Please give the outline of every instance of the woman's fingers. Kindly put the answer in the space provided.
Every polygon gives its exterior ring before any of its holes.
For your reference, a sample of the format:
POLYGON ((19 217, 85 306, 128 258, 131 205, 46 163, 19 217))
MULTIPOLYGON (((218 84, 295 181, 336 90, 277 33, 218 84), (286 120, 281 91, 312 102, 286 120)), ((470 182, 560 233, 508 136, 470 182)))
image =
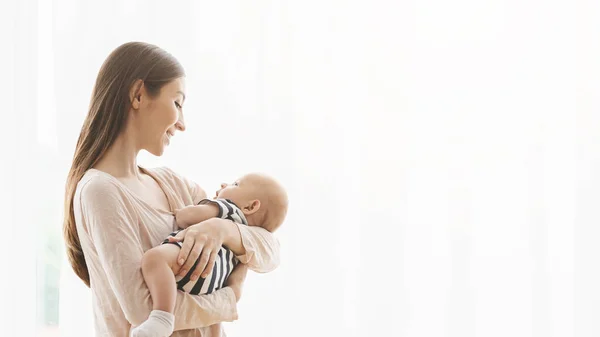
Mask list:
POLYGON ((190 227, 186 229, 184 234, 178 233, 175 238, 171 238, 169 242, 179 241, 183 241, 182 248, 178 257, 177 263, 181 267, 178 275, 185 276, 190 271, 194 271, 191 275, 191 280, 195 281, 200 277, 206 278, 211 272, 214 266, 218 253, 223 241, 218 231, 214 232, 213 227, 206 224, 202 225, 198 224, 190 227), (183 234, 186 237, 182 238, 183 234))
POLYGON ((207 264, 202 272, 201 276, 202 278, 206 278, 210 273, 213 270, 216 258, 218 254, 218 249, 211 251, 210 257, 207 264))
POLYGON ((169 236, 167 239, 168 239, 168 242, 180 242, 184 240, 181 238, 169 236))
POLYGON ((206 268, 212 254, 212 250, 209 249, 211 248, 205 247, 199 260, 192 275, 191 280, 195 281, 206 268))
POLYGON ((185 229, 180 231, 174 236, 169 236, 168 238, 169 242, 180 242, 184 240, 185 235, 187 231, 187 229, 185 229))
POLYGON ((189 269, 184 268, 184 264, 188 259, 188 257, 193 247, 194 247, 195 241, 193 238, 189 238, 183 242, 181 246, 181 249, 177 258, 177 263, 180 267, 181 266, 179 274, 181 276, 185 276, 185 275, 189 269))
MULTIPOLYGON (((195 264, 204 248, 204 244, 202 242, 196 241, 194 239, 194 244, 192 248, 191 248, 183 265, 179 274, 180 276, 184 276, 186 275, 188 271, 192 270, 193 267, 194 269, 194 264, 195 264)), ((189 240, 185 240, 184 243, 188 241, 189 240)))

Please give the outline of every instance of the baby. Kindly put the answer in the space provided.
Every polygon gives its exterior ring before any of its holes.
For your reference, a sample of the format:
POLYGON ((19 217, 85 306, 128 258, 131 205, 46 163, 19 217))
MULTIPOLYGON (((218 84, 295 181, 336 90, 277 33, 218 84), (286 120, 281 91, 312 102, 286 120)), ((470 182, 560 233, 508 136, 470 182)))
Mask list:
MULTIPOLYGON (((174 328, 174 312, 177 289, 194 294, 208 294, 223 287, 228 277, 239 261, 229 249, 221 247, 211 273, 205 278, 200 277, 195 282, 190 279, 194 267, 183 277, 174 277, 180 268, 176 261, 181 247, 181 242, 170 242, 168 238, 159 246, 153 248, 145 253, 142 272, 153 301, 153 310, 147 320, 132 330, 131 337, 162 337, 171 335, 174 328)), ((175 219, 178 227, 184 229, 191 225, 199 223, 213 217, 228 219, 241 224, 261 227, 271 232, 275 231, 282 223, 286 215, 288 202, 287 194, 280 184, 272 178, 261 174, 252 173, 245 175, 230 185, 222 184, 214 199, 204 199, 194 206, 188 206, 175 212, 175 219)), ((179 232, 174 232, 169 236, 174 236, 179 232)))

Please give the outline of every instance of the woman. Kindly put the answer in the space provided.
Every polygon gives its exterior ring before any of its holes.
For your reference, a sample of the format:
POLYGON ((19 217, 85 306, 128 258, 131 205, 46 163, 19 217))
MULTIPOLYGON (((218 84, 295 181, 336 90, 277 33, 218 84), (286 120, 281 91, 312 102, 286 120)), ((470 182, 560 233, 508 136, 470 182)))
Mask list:
MULTIPOLYGON (((167 169, 148 169, 137 166, 136 156, 141 149, 160 157, 176 132, 185 130, 182 111, 185 98, 184 70, 172 56, 156 46, 137 42, 123 44, 111 53, 101 68, 96 81, 89 109, 78 140, 66 187, 64 233, 69 260, 75 272, 92 290, 96 336, 128 336, 132 327, 138 325, 148 317, 152 307, 151 299, 140 270, 143 253, 161 242, 174 228, 173 210, 199 202, 207 194, 196 184, 167 169)), ((182 267, 181 276, 194 269, 193 278, 211 270, 218 249, 224 244, 237 255, 241 262, 263 272, 272 271, 278 264, 279 246, 277 240, 263 228, 243 226, 221 219, 212 219, 192 226, 178 237, 184 242, 178 260, 182 267)), ((209 295, 195 296, 178 291, 175 313, 175 336, 218 336, 223 334, 220 322, 237 320, 236 304, 240 297, 247 266, 239 265, 228 280, 228 286, 209 295)))

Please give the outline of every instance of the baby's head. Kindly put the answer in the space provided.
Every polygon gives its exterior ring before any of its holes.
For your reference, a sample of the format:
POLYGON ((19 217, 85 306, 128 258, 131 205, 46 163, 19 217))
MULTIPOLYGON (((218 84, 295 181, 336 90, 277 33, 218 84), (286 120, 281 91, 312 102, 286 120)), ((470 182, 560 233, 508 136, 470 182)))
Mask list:
POLYGON ((282 223, 287 213, 288 203, 287 194, 281 185, 273 178, 259 173, 252 173, 243 176, 231 184, 221 183, 221 189, 217 191, 216 198, 229 199, 239 207, 244 214, 251 225, 256 225, 264 228, 271 232, 275 231, 282 223))

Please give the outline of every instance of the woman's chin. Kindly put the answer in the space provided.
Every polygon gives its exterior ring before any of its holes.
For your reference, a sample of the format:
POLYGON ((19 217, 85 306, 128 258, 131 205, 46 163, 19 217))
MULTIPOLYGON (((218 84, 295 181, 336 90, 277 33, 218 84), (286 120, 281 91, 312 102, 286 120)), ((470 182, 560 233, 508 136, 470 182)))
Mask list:
POLYGON ((163 145, 158 147, 150 149, 147 149, 148 152, 153 155, 158 157, 163 155, 163 154, 165 150, 166 146, 163 145))

